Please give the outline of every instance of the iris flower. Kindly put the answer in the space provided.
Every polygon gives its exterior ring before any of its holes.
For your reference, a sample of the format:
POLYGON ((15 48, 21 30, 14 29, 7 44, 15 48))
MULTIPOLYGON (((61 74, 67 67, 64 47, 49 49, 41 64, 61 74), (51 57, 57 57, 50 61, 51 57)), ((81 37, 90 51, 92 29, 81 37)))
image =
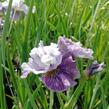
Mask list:
POLYGON ((89 77, 97 73, 98 72, 102 71, 105 66, 104 62, 100 63, 100 64, 96 61, 95 61, 89 66, 90 67, 86 69, 86 75, 89 77))
POLYGON ((22 73, 21 78, 26 78, 30 72, 33 72, 35 74, 41 74, 41 80, 47 88, 56 92, 59 92, 64 91, 71 87, 75 86, 77 84, 75 80, 76 79, 80 78, 80 74, 76 66, 76 57, 83 58, 93 59, 93 55, 92 57, 93 52, 91 49, 83 48, 81 43, 79 42, 74 42, 71 40, 67 38, 63 37, 60 36, 58 40, 57 45, 56 43, 52 43, 48 46, 44 46, 42 41, 40 42, 38 47, 36 49, 36 47, 31 50, 30 55, 29 61, 26 64, 25 61, 22 65, 22 69, 23 69, 22 73))
MULTIPOLYGON (((24 0, 13 0, 12 4, 11 15, 10 17, 12 18, 10 19, 17 20, 20 18, 21 12, 26 16, 28 14, 29 8, 24 2, 24 0)), ((7 11, 9 3, 9 0, 7 0, 5 1, 0 3, 3 10, 2 9, 3 12, 7 11)), ((35 6, 33 9, 33 14, 35 11, 35 6)))

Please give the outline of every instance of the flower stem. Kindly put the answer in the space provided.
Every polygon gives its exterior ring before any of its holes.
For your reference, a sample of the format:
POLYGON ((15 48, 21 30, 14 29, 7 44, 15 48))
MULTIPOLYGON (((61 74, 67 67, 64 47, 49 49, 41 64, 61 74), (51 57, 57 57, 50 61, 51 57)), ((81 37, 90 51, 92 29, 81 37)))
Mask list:
POLYGON ((53 91, 50 91, 50 102, 49 109, 52 109, 53 105, 54 98, 54 94, 53 91))

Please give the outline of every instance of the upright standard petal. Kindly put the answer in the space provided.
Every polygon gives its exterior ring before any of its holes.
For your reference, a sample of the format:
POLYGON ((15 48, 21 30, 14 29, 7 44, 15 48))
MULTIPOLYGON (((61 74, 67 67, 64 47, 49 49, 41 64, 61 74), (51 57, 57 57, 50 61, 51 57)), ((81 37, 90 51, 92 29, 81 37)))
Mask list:
POLYGON ((61 52, 58 50, 57 45, 52 43, 50 46, 44 46, 43 43, 39 43, 39 47, 37 48, 33 48, 30 53, 30 57, 28 62, 23 64, 22 65, 23 72, 22 76, 24 77, 28 77, 26 76, 31 72, 35 73, 36 74, 45 73, 52 70, 57 68, 57 66, 59 66, 61 64, 62 58, 61 52))
POLYGON ((39 47, 37 48, 33 48, 30 53, 31 58, 34 59, 35 62, 46 69, 48 69, 48 71, 55 69, 56 69, 59 64, 61 64, 62 59, 62 55, 57 46, 58 45, 53 43, 49 46, 44 46, 43 44, 39 44, 39 47))
POLYGON ((65 54, 65 58, 66 57, 71 55, 75 57, 86 58, 92 59, 93 58, 92 53, 93 55, 93 51, 91 49, 83 48, 81 43, 79 42, 74 42, 71 40, 67 38, 63 37, 59 37, 58 41, 58 45, 59 49, 63 54, 64 56, 65 54))

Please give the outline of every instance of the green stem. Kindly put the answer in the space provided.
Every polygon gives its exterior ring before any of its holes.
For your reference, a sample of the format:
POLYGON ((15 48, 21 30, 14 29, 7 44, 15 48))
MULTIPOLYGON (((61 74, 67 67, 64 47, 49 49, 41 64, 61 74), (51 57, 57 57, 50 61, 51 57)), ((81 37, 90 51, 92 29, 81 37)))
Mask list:
POLYGON ((31 0, 30 3, 30 5, 28 15, 26 20, 24 32, 23 39, 23 47, 22 45, 23 49, 23 54, 22 55, 24 56, 22 56, 24 60, 22 61, 26 61, 29 53, 28 52, 28 41, 29 35, 28 34, 29 32, 30 22, 32 11, 33 6, 34 2, 34 0, 31 0))
POLYGON ((36 105, 33 95, 32 97, 32 93, 29 87, 27 80, 24 80, 24 84, 25 84, 28 95, 31 105, 33 109, 38 109, 37 105, 36 105))
POLYGON ((98 75, 97 80, 95 86, 94 90, 93 88, 93 93, 89 107, 89 109, 92 109, 93 107, 94 102, 96 95, 97 91, 99 88, 100 75, 98 75))
POLYGON ((60 93, 57 93, 58 100, 60 104, 60 107, 64 107, 63 106, 64 102, 63 104, 63 99, 61 98, 60 93))
POLYGON ((109 109, 109 106, 106 108, 109 109))
POLYGON ((53 91, 50 91, 50 102, 49 109, 52 109, 54 100, 54 95, 53 91))
MULTIPOLYGON (((6 104, 5 91, 3 79, 3 72, 1 64, 2 63, 1 60, 2 62, 1 55, 0 53, 0 105, 1 109, 6 109, 6 104)), ((1 52, 1 48, 0 50, 1 52)))
POLYGON ((6 61, 6 56, 5 51, 6 47, 5 49, 6 45, 6 38, 9 27, 9 21, 11 8, 12 4, 12 0, 10 0, 9 3, 7 12, 5 18, 5 22, 3 28, 3 36, 1 41, 0 42, 0 50, 1 54, 0 55, 0 84, 1 82, 0 87, 0 105, 1 109, 6 109, 7 108, 6 104, 5 91, 3 79, 3 72, 6 76, 7 81, 8 81, 6 72, 5 68, 3 71, 1 65, 5 65, 4 66, 6 65, 5 59, 6 61))
POLYGON ((95 10, 91 24, 91 26, 89 30, 90 31, 92 31, 93 27, 97 14, 101 1, 102 0, 98 0, 98 2, 95 10))
POLYGON ((93 37, 93 35, 91 33, 94 25, 94 21, 95 22, 98 11, 98 10, 100 6, 101 0, 98 0, 97 3, 93 17, 92 21, 90 25, 91 25, 89 29, 88 38, 87 36, 86 44, 90 44, 89 43, 93 37))

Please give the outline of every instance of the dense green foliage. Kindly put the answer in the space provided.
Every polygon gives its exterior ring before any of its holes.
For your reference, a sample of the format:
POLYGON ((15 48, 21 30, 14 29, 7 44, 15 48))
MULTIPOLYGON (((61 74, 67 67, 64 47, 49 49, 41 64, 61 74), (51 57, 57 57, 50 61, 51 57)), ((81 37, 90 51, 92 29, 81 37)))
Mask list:
POLYGON ((107 0, 25 0, 26 4, 30 7, 29 12, 27 16, 15 22, 10 19, 10 12, 11 4, 12 0, 10 0, 9 8, 5 17, 4 16, 5 22, 3 29, 0 33, 0 109, 7 109, 7 108, 11 109, 10 104, 12 107, 12 109, 80 109, 109 109, 109 103, 108 105, 109 99, 109 1, 107 0), (87 63, 82 59, 78 59, 78 68, 81 74, 81 78, 78 83, 75 87, 70 89, 66 92, 60 93, 55 93, 47 89, 42 83, 39 79, 39 75, 30 74, 27 79, 20 79, 21 71, 20 67, 21 63, 28 60, 30 50, 34 47, 37 46, 40 40, 43 40, 47 46, 50 42, 57 42, 58 36, 64 35, 65 36, 80 42, 86 47, 93 49, 94 53, 94 59, 100 62, 104 61, 106 65, 103 71, 98 74, 94 75, 90 78, 86 80, 82 76, 84 68, 88 66, 92 62, 88 61, 87 63), (36 12, 33 14, 31 13, 33 4, 36 6, 36 12), (17 67, 17 71, 15 70, 17 67))

